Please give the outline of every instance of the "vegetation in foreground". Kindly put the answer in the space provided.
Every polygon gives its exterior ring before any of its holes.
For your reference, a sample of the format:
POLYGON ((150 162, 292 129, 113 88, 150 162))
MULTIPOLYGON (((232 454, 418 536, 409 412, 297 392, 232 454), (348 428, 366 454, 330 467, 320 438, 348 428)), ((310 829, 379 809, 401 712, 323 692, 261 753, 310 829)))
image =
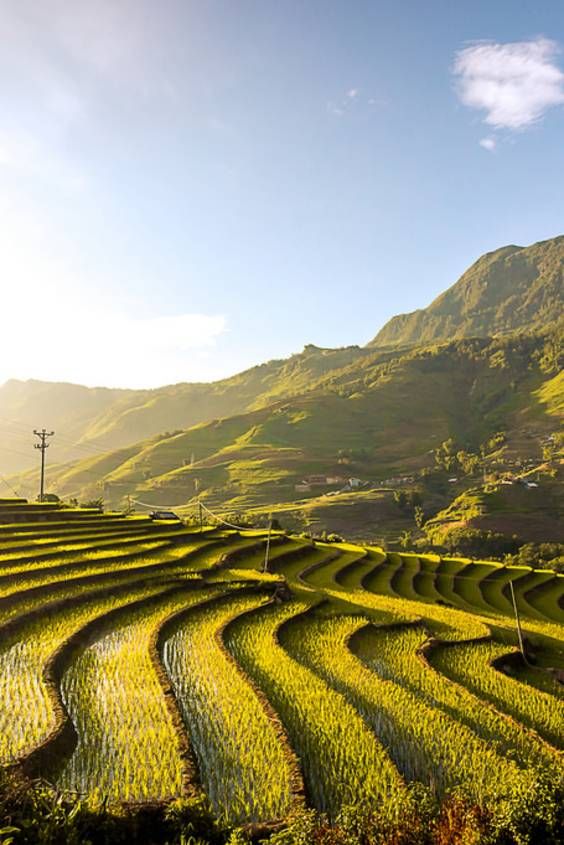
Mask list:
MULTIPOLYGON (((265 532, 168 527, 151 520, 20 505, 28 520, 0 526, 0 552, 8 573, 0 582, 0 681, 11 693, 0 702, 5 768, 0 779, 0 843, 145 843, 186 845, 259 843, 341 845, 537 845, 555 845, 562 840, 562 760, 564 708, 556 674, 564 664, 561 617, 564 577, 546 570, 384 550, 341 542, 324 543, 272 533, 266 571, 265 532), (510 583, 519 605, 526 662, 517 650, 510 583), (132 555, 118 556, 107 535, 118 532, 132 555), (91 555, 98 545, 101 556, 93 569, 91 555)), ((18 507, 0 503, 0 518, 18 507)))

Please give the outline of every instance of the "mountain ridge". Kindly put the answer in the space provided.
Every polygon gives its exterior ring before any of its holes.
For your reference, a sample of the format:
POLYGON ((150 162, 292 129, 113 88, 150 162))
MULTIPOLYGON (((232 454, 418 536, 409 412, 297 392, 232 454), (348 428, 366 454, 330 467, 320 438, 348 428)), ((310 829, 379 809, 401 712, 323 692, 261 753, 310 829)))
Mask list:
MULTIPOLYGON (((423 309, 410 315, 399 315, 386 325, 400 325, 401 331, 391 330, 396 340, 388 345, 375 342, 387 331, 385 326, 370 345, 326 349, 308 343, 302 351, 285 359, 274 359, 217 382, 207 383, 181 383, 145 390, 110 388, 91 388, 65 383, 9 380, 0 390, 0 429, 3 433, 0 472, 8 476, 35 466, 37 457, 32 448, 33 428, 47 426, 56 432, 49 454, 49 463, 65 463, 117 450, 127 450, 148 439, 213 421, 256 411, 316 390, 322 394, 336 391, 340 382, 347 384, 348 372, 387 365, 392 378, 398 351, 436 343, 447 343, 465 329, 460 320, 449 336, 414 343, 414 326, 409 329, 409 344, 396 342, 403 331, 402 322, 423 321, 428 310, 423 309)), ((504 312, 516 312, 512 274, 504 281, 507 260, 526 253, 531 266, 545 268, 542 273, 533 272, 532 296, 529 306, 529 323, 537 328, 553 323, 562 311, 562 268, 564 264, 564 235, 528 247, 506 246, 482 256, 452 287, 436 298, 434 304, 451 310, 465 296, 472 308, 483 301, 488 286, 506 291, 504 312)))
POLYGON ((453 285, 434 299, 428 307, 392 317, 367 346, 378 347, 414 345, 448 338, 485 337, 515 331, 528 331, 540 328, 564 310, 564 236, 557 236, 526 247, 508 245, 480 256, 453 285))

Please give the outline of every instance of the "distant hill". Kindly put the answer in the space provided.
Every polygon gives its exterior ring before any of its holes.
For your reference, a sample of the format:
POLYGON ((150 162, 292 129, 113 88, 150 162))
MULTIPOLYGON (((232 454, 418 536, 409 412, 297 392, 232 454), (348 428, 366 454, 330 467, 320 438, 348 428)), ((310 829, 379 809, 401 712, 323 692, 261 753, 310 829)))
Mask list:
MULTIPOLYGON (((528 248, 506 247, 483 257, 427 310, 392 320, 369 346, 323 349, 310 345, 288 359, 271 361, 213 384, 176 384, 152 390, 90 389, 74 385, 11 381, 0 388, 0 476, 22 495, 35 496, 38 486, 38 455, 32 448, 32 428, 45 426, 56 430, 48 456, 48 491, 83 501, 103 496, 107 505, 122 507, 126 496, 154 505, 189 507, 198 500, 231 511, 278 512, 302 526, 316 520, 329 529, 372 537, 385 530, 396 536, 413 528, 413 510, 399 510, 394 494, 403 483, 424 489, 426 510, 450 525, 449 502, 480 481, 485 460, 494 477, 523 472, 548 472, 552 486, 548 502, 546 484, 526 489, 539 498, 538 513, 526 529, 527 536, 555 536, 564 505, 558 455, 543 469, 546 452, 559 442, 564 406, 564 359, 563 281, 564 243, 563 236, 528 248), (434 453, 447 441, 456 454, 475 456, 481 469, 449 481, 450 471, 437 475, 434 453), (486 458, 488 442, 502 434, 500 453, 486 458), (316 477, 328 480, 308 488, 302 481, 316 477), (359 479, 359 487, 345 489, 350 478, 359 479)), ((494 524, 526 527, 510 496, 494 524)))
POLYGON ((484 337, 518 330, 529 331, 540 328, 557 319, 564 311, 564 235, 526 247, 507 246, 482 256, 471 266, 453 286, 443 293, 426 308, 394 317, 384 326, 369 345, 379 347, 415 345, 440 340, 468 337, 484 337))
MULTIPOLYGON (((306 476, 317 475, 339 479, 357 477, 369 485, 400 476, 416 476, 434 465, 433 451, 450 437, 459 449, 475 452, 496 433, 505 432, 504 460, 510 469, 513 461, 542 462, 542 443, 559 429, 563 386, 558 360, 562 337, 554 331, 543 334, 454 341, 388 353, 376 349, 340 354, 341 366, 323 372, 319 360, 324 351, 311 349, 292 363, 299 376, 309 360, 310 374, 306 389, 292 396, 271 396, 270 404, 170 434, 162 434, 139 443, 49 470, 49 490, 64 496, 77 496, 82 500, 104 494, 107 502, 120 505, 126 495, 157 505, 184 505, 199 498, 211 506, 227 507, 235 511, 262 508, 304 498, 296 487, 306 476)), ((20 493, 31 493, 37 489, 37 470, 11 479, 20 493)), ((386 520, 393 504, 391 491, 385 500, 386 520)), ((339 481, 328 486, 338 489, 339 481)))
POLYGON ((38 459, 32 448, 33 428, 48 427, 56 431, 48 457, 50 463, 61 463, 129 446, 147 438, 262 407, 283 396, 291 396, 305 391, 321 376, 366 355, 368 351, 355 346, 338 349, 322 349, 309 344, 302 352, 284 360, 274 360, 254 367, 233 377, 213 383, 182 383, 151 390, 125 390, 85 387, 73 384, 10 380, 0 388, 0 474, 11 474, 35 466, 38 459))

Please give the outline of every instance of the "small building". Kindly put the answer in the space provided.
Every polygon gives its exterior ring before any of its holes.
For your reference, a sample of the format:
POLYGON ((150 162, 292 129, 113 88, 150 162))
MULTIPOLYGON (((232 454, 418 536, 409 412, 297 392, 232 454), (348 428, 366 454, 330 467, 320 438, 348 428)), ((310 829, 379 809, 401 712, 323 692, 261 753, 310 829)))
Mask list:
POLYGON ((313 474, 305 477, 303 482, 312 486, 323 486, 328 483, 327 476, 320 474, 313 474))

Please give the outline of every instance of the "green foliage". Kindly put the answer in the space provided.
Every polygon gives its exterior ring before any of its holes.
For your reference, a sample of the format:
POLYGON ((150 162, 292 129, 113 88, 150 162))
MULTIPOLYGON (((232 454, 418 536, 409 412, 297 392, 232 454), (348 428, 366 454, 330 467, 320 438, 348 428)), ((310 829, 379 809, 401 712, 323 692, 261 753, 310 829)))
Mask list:
POLYGON ((418 529, 422 529, 425 522, 425 515, 424 511, 422 507, 418 505, 414 510, 414 517, 415 523, 418 529))
MULTIPOLYGON (((0 525, 0 625, 5 625, 0 652, 0 751, 5 764, 59 734, 58 690, 78 732, 77 744, 58 753, 54 782, 80 788, 82 799, 0 769, 0 835, 15 845, 126 845, 237 845, 267 838, 279 845, 300 842, 327 845, 558 845, 562 828, 562 705, 550 684, 534 681, 544 665, 559 666, 562 579, 548 572, 428 555, 400 553, 342 543, 306 543, 279 535, 271 536, 271 562, 276 584, 261 579, 266 531, 192 533, 187 529, 158 526, 149 519, 53 509, 50 521, 0 525), (525 677, 514 659, 515 627, 507 586, 513 581, 525 637, 551 650, 525 677), (303 809, 301 771, 317 811, 303 809), (125 808, 119 801, 139 797, 145 805, 125 808), (198 781, 191 772, 190 750, 198 759, 198 781), (498 669, 509 653, 511 675, 498 669), (56 673, 51 658, 64 656, 56 673), (187 749, 181 719, 192 743, 187 749)), ((524 561, 550 562, 562 554, 562 544, 543 543, 514 550, 524 561)), ((479 511, 488 494, 474 489, 456 507, 479 511)), ((498 543, 495 533, 464 541, 498 543)), ((45 517, 40 505, 31 505, 31 512, 45 517)))
POLYGON ((552 569, 557 572, 564 572, 564 544, 560 543, 526 543, 521 546, 515 554, 509 555, 504 559, 506 563, 523 566, 530 566, 534 568, 547 568, 552 569))
MULTIPOLYGON (((562 266, 564 258, 564 238, 562 236, 526 247, 508 246, 482 256, 466 271, 458 281, 425 309, 393 317, 381 330, 371 344, 377 347, 423 343, 441 339, 490 336, 511 331, 529 331, 534 328, 543 329, 549 322, 558 320, 564 308, 562 266)), ((562 353, 562 343, 559 352, 555 347, 545 351, 545 366, 554 366, 558 355, 562 353)), ((503 366, 506 359, 505 351, 500 349, 491 364, 503 366)))
POLYGON ((80 503, 80 507, 87 509, 92 509, 97 510, 102 513, 104 509, 104 501, 102 497, 91 499, 80 503))
POLYGON ((508 554, 514 554, 520 546, 517 537, 509 537, 498 532, 486 531, 474 528, 456 528, 449 532, 443 540, 444 545, 449 552, 464 556, 479 558, 501 557, 508 554))

